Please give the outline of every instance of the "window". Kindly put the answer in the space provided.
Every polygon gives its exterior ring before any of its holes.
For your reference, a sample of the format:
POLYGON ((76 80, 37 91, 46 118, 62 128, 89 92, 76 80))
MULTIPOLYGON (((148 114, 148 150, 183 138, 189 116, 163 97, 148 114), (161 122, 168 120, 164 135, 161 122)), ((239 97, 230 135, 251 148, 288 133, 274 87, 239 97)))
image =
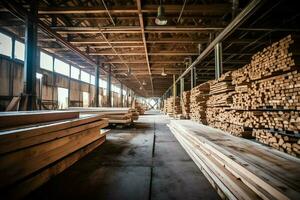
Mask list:
POLYGON ((90 84, 95 85, 95 76, 93 75, 91 75, 90 82, 90 84))
POLYGON ((14 54, 15 58, 19 60, 24 61, 25 53, 25 44, 16 40, 15 43, 15 50, 14 54))
POLYGON ((53 57, 43 52, 40 52, 40 68, 45 69, 51 71, 53 71, 52 66, 53 68, 53 57))
POLYGON ((2 33, 0 33, 0 54, 7 56, 11 58, 12 56, 12 38, 2 33))
POLYGON ((68 76, 69 76, 70 68, 69 64, 66 63, 60 60, 55 58, 54 65, 54 71, 61 74, 68 76))
POLYGON ((90 83, 90 74, 86 73, 88 72, 82 71, 81 72, 81 81, 88 83, 90 83))
POLYGON ((79 80, 80 76, 80 69, 77 68, 73 66, 71 66, 71 78, 73 78, 79 80))
POLYGON ((107 81, 105 81, 102 79, 100 79, 100 87, 104 88, 105 90, 107 87, 107 81))

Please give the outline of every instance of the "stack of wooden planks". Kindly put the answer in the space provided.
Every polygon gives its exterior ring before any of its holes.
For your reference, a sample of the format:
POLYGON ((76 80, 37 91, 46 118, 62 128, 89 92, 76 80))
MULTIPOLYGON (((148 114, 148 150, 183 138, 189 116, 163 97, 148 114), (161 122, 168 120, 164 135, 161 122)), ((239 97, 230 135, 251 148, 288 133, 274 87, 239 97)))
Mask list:
POLYGON ((68 110, 76 111, 81 113, 84 114, 99 114, 106 118, 108 118, 109 124, 113 125, 120 124, 126 125, 130 125, 135 121, 133 120, 137 120, 139 115, 135 108, 123 108, 103 107, 90 107, 86 108, 74 107, 69 107, 68 110))
POLYGON ((143 115, 145 112, 145 108, 136 100, 134 100, 132 106, 133 109, 137 109, 135 110, 140 114, 138 115, 143 115))
POLYGON ((182 94, 182 100, 181 104, 182 108, 182 114, 185 119, 189 119, 190 117, 190 100, 191 92, 189 91, 184 91, 182 94))
POLYGON ((106 137, 106 133, 100 130, 108 125, 108 121, 100 115, 81 115, 77 112, 53 112, 25 112, 1 113, 0 148, 0 187, 2 199, 14 199, 23 197, 47 181, 53 176, 58 174, 70 166, 104 142, 106 137), (9 122, 5 124, 2 120, 9 122))
POLYGON ((220 130, 187 120, 171 120, 169 127, 177 139, 212 185, 218 192, 222 199, 297 199, 300 195, 300 187, 299 189, 300 177, 299 170, 300 164, 300 160, 287 155, 261 144, 257 143, 237 137, 232 136, 220 130))
POLYGON ((175 97, 175 100, 174 97, 169 97, 169 99, 168 97, 166 101, 165 99, 165 103, 164 105, 165 109, 164 109, 166 114, 172 117, 179 117, 177 116, 182 115, 181 104, 180 99, 179 97, 175 97))
POLYGON ((211 83, 207 82, 194 87, 191 91, 191 95, 190 100, 191 101, 190 105, 190 109, 191 113, 190 116, 192 120, 200 123, 207 124, 206 114, 207 102, 209 96, 210 84, 211 83))
POLYGON ((262 143, 270 146, 276 149, 290 154, 294 156, 299 156, 300 154, 300 135, 298 134, 296 135, 280 134, 269 129, 253 129, 253 135, 256 139, 257 140, 262 143))

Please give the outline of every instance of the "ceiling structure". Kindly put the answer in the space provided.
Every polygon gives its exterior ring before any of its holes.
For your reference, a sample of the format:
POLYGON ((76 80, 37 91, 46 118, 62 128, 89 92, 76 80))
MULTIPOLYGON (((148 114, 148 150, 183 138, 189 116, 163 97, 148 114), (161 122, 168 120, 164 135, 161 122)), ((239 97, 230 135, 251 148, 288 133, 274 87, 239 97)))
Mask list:
MULTIPOLYGON (((119 80, 138 94, 145 97, 160 96, 172 85, 173 75, 179 76, 188 66, 188 60, 195 60, 203 49, 213 40, 251 0, 161 0, 162 5, 165 9, 165 16, 169 22, 164 26, 159 26, 154 23, 160 1, 154 0, 127 0, 41 0, 39 3, 39 23, 47 27, 47 32, 44 27, 39 29, 38 43, 42 49, 55 54, 76 65, 85 67, 87 71, 94 71, 93 63, 97 63, 98 58, 103 64, 99 67, 105 70, 110 66, 114 77, 119 80), (167 76, 160 75, 164 69, 167 76), (70 46, 75 49, 70 50, 70 46)), ((286 31, 295 32, 299 31, 299 12, 289 2, 282 0, 268 1, 248 20, 229 37, 223 41, 223 51, 224 71, 235 69, 249 62, 252 55, 261 48, 271 42, 275 38, 281 37, 286 31)), ((14 16, 3 6, 0 10, 0 26, 22 38, 24 37, 24 23, 14 16)), ((214 59, 213 53, 197 66, 197 84, 214 78, 214 59)), ((28 7, 26 1, 18 0, 18 5, 25 11, 28 7)))

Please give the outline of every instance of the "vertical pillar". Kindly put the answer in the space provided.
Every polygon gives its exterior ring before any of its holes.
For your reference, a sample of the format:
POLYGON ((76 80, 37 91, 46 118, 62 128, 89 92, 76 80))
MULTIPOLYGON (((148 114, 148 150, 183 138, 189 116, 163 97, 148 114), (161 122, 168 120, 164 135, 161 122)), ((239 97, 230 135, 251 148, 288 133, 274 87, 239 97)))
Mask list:
POLYGON ((129 107, 129 90, 127 86, 126 89, 126 107, 129 107))
POLYGON ((97 58, 97 65, 95 67, 95 95, 94 97, 95 107, 99 107, 99 72, 100 60, 101 59, 97 58))
POLYGON ((106 94, 107 98, 107 105, 108 107, 112 107, 111 100, 111 94, 112 96, 111 91, 111 67, 109 64, 109 67, 107 77, 107 96, 106 94))
POLYGON ((71 65, 69 65, 69 70, 68 85, 68 107, 70 107, 70 103, 71 89, 71 68, 72 70, 71 65))
POLYGON ((121 82, 120 87, 120 97, 121 107, 125 106, 124 105, 123 100, 123 85, 121 82))
POLYGON ((25 50, 24 73, 24 93, 27 95, 28 99, 26 106, 25 104, 25 109, 28 110, 32 110, 36 109, 36 78, 37 64, 38 66, 37 59, 37 31, 38 27, 37 23, 38 9, 38 1, 36 0, 32 0, 30 4, 30 15, 26 17, 26 20, 25 25, 26 23, 25 32, 25 50))
POLYGON ((180 81, 180 98, 182 98, 182 94, 184 90, 184 78, 181 78, 180 81))
POLYGON ((194 67, 192 67, 191 72, 191 90, 194 86, 194 67))
POLYGON ((217 79, 221 76, 223 68, 222 63, 222 43, 218 43, 217 45, 216 43, 215 50, 215 78, 217 79))

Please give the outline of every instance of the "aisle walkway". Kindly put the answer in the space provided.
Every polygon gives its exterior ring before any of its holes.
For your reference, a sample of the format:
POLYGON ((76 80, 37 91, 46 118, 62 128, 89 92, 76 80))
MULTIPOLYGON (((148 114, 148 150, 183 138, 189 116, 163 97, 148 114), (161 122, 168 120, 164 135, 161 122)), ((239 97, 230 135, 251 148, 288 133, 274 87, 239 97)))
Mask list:
POLYGON ((131 199, 143 200, 150 199, 182 199, 186 200, 195 199, 218 199, 217 194, 207 180, 177 141, 166 125, 169 121, 167 117, 156 112, 149 112, 145 115, 140 117, 134 128, 122 129, 115 129, 111 131, 105 143, 87 156, 37 190, 27 198, 32 199, 131 199))

